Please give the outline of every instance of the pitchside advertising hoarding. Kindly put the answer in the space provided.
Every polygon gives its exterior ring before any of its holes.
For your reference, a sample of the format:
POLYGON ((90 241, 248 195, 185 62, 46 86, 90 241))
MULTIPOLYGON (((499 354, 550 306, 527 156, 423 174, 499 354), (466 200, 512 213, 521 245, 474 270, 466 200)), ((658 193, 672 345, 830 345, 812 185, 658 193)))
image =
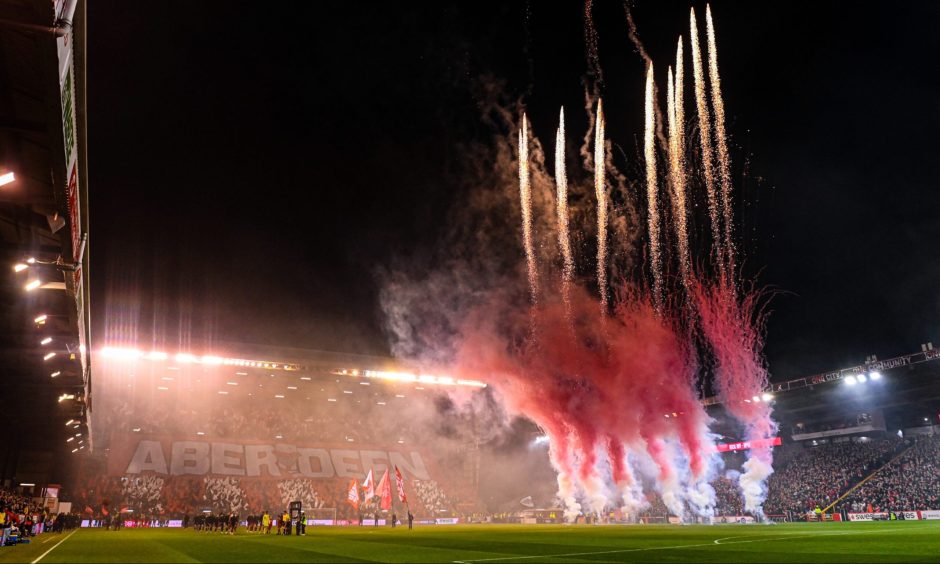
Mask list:
MULTIPOLYGON (((926 510, 924 511, 898 511, 894 512, 897 520, 935 520, 940 519, 940 511, 926 510)), ((864 522, 873 521, 890 520, 891 516, 889 512, 873 512, 871 513, 848 513, 848 520, 851 522, 864 522)))

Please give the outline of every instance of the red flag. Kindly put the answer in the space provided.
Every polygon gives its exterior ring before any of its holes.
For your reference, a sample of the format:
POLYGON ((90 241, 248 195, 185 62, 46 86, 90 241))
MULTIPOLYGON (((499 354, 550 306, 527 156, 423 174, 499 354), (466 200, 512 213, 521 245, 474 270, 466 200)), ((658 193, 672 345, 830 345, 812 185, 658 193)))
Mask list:
POLYGON ((364 489, 364 501, 370 502, 375 495, 373 472, 372 469, 370 469, 365 480, 362 485, 364 489))
POLYGON ((377 486, 376 493, 381 499, 381 509, 387 510, 391 508, 392 500, 391 485, 389 477, 389 471, 387 468, 377 486))
POLYGON ((404 489, 404 482, 402 474, 396 465, 395 467, 396 483, 397 487, 398 495, 400 502, 404 503, 408 503, 406 495, 404 489))
POLYGON ((93 509, 89 506, 86 505, 84 512, 91 514, 95 513, 94 512, 93 509))
POLYGON ((350 483, 346 501, 348 503, 355 509, 353 510, 358 510, 360 500, 357 481, 354 478, 350 483))

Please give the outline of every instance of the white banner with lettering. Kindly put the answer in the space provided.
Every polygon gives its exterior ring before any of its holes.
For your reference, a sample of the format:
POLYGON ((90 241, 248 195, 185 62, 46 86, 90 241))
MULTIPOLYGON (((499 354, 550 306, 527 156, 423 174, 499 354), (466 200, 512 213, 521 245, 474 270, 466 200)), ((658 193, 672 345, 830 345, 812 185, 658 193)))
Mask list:
POLYGON ((297 476, 309 478, 348 478, 363 479, 370 468, 379 476, 388 468, 396 466, 406 475, 413 479, 428 480, 430 476, 424 457, 416 450, 386 450, 380 447, 353 449, 347 447, 315 446, 300 446, 288 444, 252 444, 206 440, 202 441, 125 437, 113 441, 108 459, 108 471, 111 476, 145 474, 152 474, 172 476, 228 476, 270 478, 297 476))

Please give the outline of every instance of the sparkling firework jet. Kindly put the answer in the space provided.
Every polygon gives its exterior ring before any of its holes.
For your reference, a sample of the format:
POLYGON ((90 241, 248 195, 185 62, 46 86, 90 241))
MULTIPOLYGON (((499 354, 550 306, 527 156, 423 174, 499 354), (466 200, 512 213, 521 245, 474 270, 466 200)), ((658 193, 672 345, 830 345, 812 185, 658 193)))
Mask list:
POLYGON ((730 159, 725 129, 725 112, 721 88, 717 57, 717 49, 714 29, 710 5, 706 5, 706 25, 709 60, 709 81, 711 85, 711 98, 714 111, 714 125, 718 162, 718 173, 720 181, 721 209, 723 213, 723 232, 724 238, 722 248, 725 254, 724 259, 727 279, 722 282, 733 284, 732 279, 735 268, 735 249, 732 237, 732 221, 730 159))
POLYGON ((538 276, 536 260, 532 236, 532 203, 529 164, 528 137, 528 127, 527 116, 523 114, 521 128, 519 132, 519 185, 522 214, 523 240, 526 257, 531 301, 534 305, 538 299, 538 276))
POLYGON ((605 124, 602 103, 599 99, 595 127, 595 152, 594 156, 595 176, 595 191, 597 202, 597 277, 599 289, 601 309, 606 313, 608 306, 607 271, 606 267, 607 257, 607 203, 605 171, 605 124))
POLYGON ((662 270, 660 248, 660 228, 657 189, 657 177, 655 147, 654 78, 654 68, 650 64, 648 68, 645 96, 645 124, 644 147, 645 151, 648 209, 648 228, 652 281, 652 300, 657 312, 662 310, 662 270))
POLYGON ((678 41, 674 82, 670 78, 669 111, 669 163, 672 188, 672 195, 674 227, 679 255, 681 281, 688 295, 690 288, 690 272, 691 268, 687 224, 685 143, 683 83, 684 77, 682 37, 678 41))
POLYGON ((556 134, 555 157, 556 203, 556 210, 558 226, 558 238, 562 256, 562 295, 568 311, 570 312, 570 287, 574 274, 574 262, 570 243, 567 192, 568 188, 565 159, 565 127, 564 108, 560 109, 559 126, 556 134))
POLYGON ((719 203, 715 183, 713 165, 713 151, 711 139, 710 113, 707 102, 702 59, 694 8, 692 8, 690 18, 690 37, 692 53, 696 103, 699 120, 700 137, 703 175, 705 180, 712 237, 718 271, 720 279, 726 280, 723 257, 721 231, 719 221, 720 215, 718 207, 719 203))

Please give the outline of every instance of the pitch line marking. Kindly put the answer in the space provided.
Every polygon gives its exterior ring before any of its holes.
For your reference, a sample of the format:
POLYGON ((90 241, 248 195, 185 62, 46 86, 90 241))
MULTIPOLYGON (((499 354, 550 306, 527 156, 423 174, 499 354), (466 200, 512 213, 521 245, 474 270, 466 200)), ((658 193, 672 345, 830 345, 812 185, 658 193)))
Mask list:
POLYGON ((842 532, 838 533, 822 534, 817 533, 755 539, 722 543, 716 541, 740 537, 726 537, 709 543, 627 549, 604 551, 557 554, 549 554, 462 560, 455 560, 452 564, 468 564, 476 562, 504 561, 546 558, 564 558, 578 556, 598 555, 661 550, 679 549, 714 546, 718 544, 724 545, 733 544, 740 544, 758 542, 768 542, 778 540, 787 540, 799 538, 820 537, 852 535, 878 533, 888 533, 902 529, 895 529, 890 531, 878 530, 842 532))
MULTIPOLYGON (((740 535, 734 536, 720 538, 713 540, 714 544, 734 544, 732 543, 723 543, 722 541, 739 538, 755 538, 751 535, 740 535)), ((801 532, 798 531, 790 533, 783 532, 779 533, 776 533, 776 535, 804 535, 806 534, 801 532)), ((765 536, 771 536, 772 534, 766 535, 758 535, 758 537, 762 538, 765 536)), ((809 536, 818 536, 814 534, 809 536)), ((837 534, 844 534, 842 533, 834 533, 837 534)), ((826 536, 832 536, 830 535, 823 535, 826 536)))
POLYGON ((76 533, 78 529, 75 529, 64 538, 54 545, 41 555, 37 558, 30 563, 32 564, 36 564, 52 551, 69 538, 76 533))

